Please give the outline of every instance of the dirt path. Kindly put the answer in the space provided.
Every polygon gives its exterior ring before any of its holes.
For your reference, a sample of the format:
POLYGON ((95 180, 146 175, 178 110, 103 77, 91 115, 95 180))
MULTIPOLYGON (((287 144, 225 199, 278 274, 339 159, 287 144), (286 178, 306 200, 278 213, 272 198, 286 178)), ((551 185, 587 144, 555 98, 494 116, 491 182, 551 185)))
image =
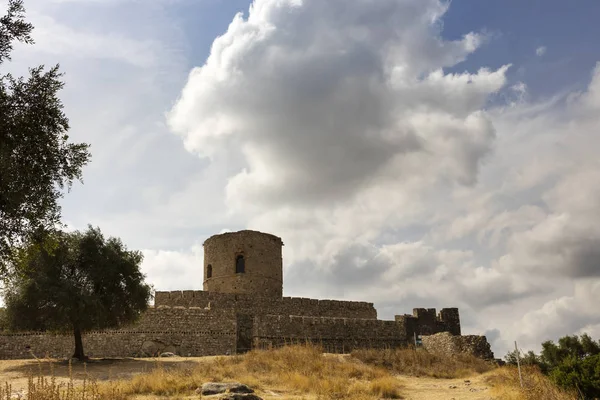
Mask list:
POLYGON ((403 376, 399 377, 404 385, 403 394, 406 400, 493 400, 490 391, 490 387, 484 381, 484 377, 480 375, 465 379, 439 379, 423 377, 419 378, 403 376))
MULTIPOLYGON (((44 360, 40 362, 33 360, 0 360, 0 383, 9 382, 14 391, 20 391, 26 388, 28 383, 28 375, 37 376, 40 372, 47 377, 54 376, 58 382, 68 382, 71 376, 76 383, 81 383, 87 375, 99 381, 104 381, 118 379, 128 379, 138 374, 149 372, 157 367, 157 360, 147 359, 120 359, 116 360, 103 360, 99 362, 91 362, 84 366, 80 363, 73 364, 71 369, 67 362, 54 362, 50 363, 44 360)), ((191 359, 177 357, 160 359, 160 365, 167 370, 171 368, 178 369, 197 365, 201 359, 191 359)), ((205 357, 204 360, 209 360, 213 357, 205 357)))

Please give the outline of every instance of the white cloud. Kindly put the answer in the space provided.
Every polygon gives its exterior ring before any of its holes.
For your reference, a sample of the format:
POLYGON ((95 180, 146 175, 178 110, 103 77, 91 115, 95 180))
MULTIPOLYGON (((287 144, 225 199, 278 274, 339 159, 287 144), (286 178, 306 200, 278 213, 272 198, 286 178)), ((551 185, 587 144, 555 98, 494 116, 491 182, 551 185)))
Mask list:
MULTIPOLYGON (((231 208, 251 216, 250 224, 291 235, 290 242, 316 243, 314 221, 332 220, 316 236, 329 244, 331 255, 336 253, 336 236, 353 237, 367 227, 373 239, 382 225, 401 218, 395 210, 412 208, 419 213, 427 212, 419 204, 422 194, 437 189, 435 185, 474 185, 481 160, 489 153, 494 139, 494 130, 483 107, 487 97, 504 87, 507 66, 494 71, 483 68, 475 73, 445 74, 441 68, 461 61, 481 44, 482 37, 468 32, 461 41, 445 42, 438 34, 438 23, 446 6, 436 1, 398 3, 394 1, 358 3, 340 17, 337 3, 256 1, 246 21, 238 14, 224 35, 216 39, 206 64, 193 71, 179 101, 171 112, 169 121, 174 130, 183 137, 188 150, 214 158, 218 153, 239 149, 247 167, 230 179, 227 186, 227 200, 231 208), (284 227, 283 214, 294 226, 284 227), (297 221, 307 220, 300 232, 297 221), (376 19, 382 28, 372 26, 376 19), (318 208, 305 208, 310 203, 318 208)), ((419 214, 407 212, 409 218, 419 218, 419 214)), ((325 251, 320 260, 330 259, 325 251)))
POLYGON ((547 47, 545 46, 541 46, 535 49, 537 50, 535 51, 536 55, 541 57, 542 56, 546 53, 547 49, 547 47))
POLYGON ((549 301, 536 310, 528 312, 518 321, 521 333, 519 339, 525 344, 538 347, 543 340, 556 340, 560 337, 577 333, 583 333, 594 334, 594 331, 600 323, 600 311, 595 305, 600 295, 600 281, 593 282, 580 282, 576 283, 572 294, 549 301))
POLYGON ((339 15, 340 2, 284 2, 256 1, 246 21, 238 14, 224 35, 215 40, 211 54, 205 65, 193 71, 169 119, 172 128, 183 137, 187 148, 204 156, 210 156, 233 147, 242 150, 247 167, 229 181, 227 189, 229 206, 242 210, 249 204, 273 205, 328 202, 353 195, 376 182, 402 181, 414 174, 428 174, 443 170, 447 179, 467 184, 474 183, 479 161, 489 150, 495 132, 481 108, 487 96, 504 86, 506 66, 494 71, 483 69, 473 74, 444 74, 440 68, 460 61, 477 48, 481 40, 473 33, 456 42, 444 42, 433 29, 444 8, 438 1, 400 3, 395 1, 361 2, 339 15), (374 20, 380 21, 380 28, 372 29, 374 20))
POLYGON ((147 281, 154 284, 156 290, 201 290, 203 283, 203 271, 204 267, 203 258, 204 255, 201 243, 197 243, 192 247, 190 251, 174 251, 154 250, 148 249, 142 251, 144 258, 142 271, 146 274, 147 281))
POLYGON ((553 126, 546 126, 543 134, 553 138, 554 156, 561 168, 553 171, 552 186, 539 193, 547 210, 546 217, 532 224, 530 229, 516 233, 510 239, 508 246, 509 251, 502 261, 511 265, 516 270, 550 274, 578 278, 600 277, 600 266, 598 262, 600 239, 600 230, 597 223, 600 207, 595 199, 600 195, 600 179, 598 175, 598 164, 596 154, 591 149, 600 145, 600 139, 596 127, 599 122, 597 101, 598 95, 596 89, 600 80, 600 69, 597 68, 587 91, 581 94, 576 101, 571 102, 562 122, 553 126))

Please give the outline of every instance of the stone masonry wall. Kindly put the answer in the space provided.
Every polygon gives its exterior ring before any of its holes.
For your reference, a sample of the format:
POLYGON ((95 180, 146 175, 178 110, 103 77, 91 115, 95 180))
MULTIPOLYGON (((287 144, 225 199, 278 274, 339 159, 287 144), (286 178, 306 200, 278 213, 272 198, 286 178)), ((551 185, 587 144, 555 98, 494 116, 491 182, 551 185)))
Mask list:
POLYGON ((406 344, 406 338, 395 321, 385 321, 369 319, 335 318, 269 315, 255 316, 253 334, 254 347, 263 348, 278 347, 292 343, 301 343, 310 342, 322 345, 326 352, 346 353, 359 348, 386 348, 402 346, 406 344))
POLYGON ((172 306, 195 307, 217 309, 234 309, 242 313, 256 315, 266 314, 277 315, 291 315, 371 319, 377 319, 377 312, 372 303, 329 300, 320 300, 305 298, 284 297, 279 299, 269 298, 262 298, 257 296, 199 291, 189 291, 155 292, 155 306, 172 306))
MULTIPOLYGON (((209 310, 160 307, 149 309, 137 323, 119 330, 110 330, 87 333, 83 335, 84 349, 89 356, 103 357, 152 356, 168 351, 183 356, 194 356, 228 354, 234 354, 236 346, 236 320, 233 311, 222 310, 218 312, 209 310)), ((31 353, 38 357, 69 357, 74 349, 74 340, 72 334, 34 333, 1 333, 0 338, 0 359, 31 358, 31 353)))
POLYGON ((428 336, 422 336, 423 347, 430 352, 448 355, 469 354, 487 360, 494 360, 494 355, 488 342, 485 336, 472 335, 458 336, 452 335, 447 332, 440 333, 428 336))

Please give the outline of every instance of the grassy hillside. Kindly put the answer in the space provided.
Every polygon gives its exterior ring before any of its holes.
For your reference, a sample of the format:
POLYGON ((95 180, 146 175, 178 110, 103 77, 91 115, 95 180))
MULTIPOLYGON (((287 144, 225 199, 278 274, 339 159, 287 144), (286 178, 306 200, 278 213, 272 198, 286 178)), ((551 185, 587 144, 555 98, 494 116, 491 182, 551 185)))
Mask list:
MULTIPOLYGON (((254 351, 242 356, 217 357, 171 360, 155 360, 145 372, 122 376, 124 366, 139 363, 149 364, 147 360, 130 360, 112 365, 111 379, 97 376, 94 371, 102 362, 71 366, 49 361, 25 364, 19 370, 28 376, 27 388, 23 389, 24 398, 32 400, 117 399, 198 398, 195 389, 210 381, 238 381, 253 387, 263 399, 338 399, 363 400, 387 398, 426 399, 444 398, 469 399, 497 398, 508 399, 572 399, 576 398, 558 390, 542 375, 532 368, 525 371, 526 388, 521 390, 515 369, 508 367, 498 368, 491 364, 469 357, 449 358, 430 354, 424 351, 404 350, 369 350, 357 351, 350 355, 323 354, 320 348, 313 346, 291 346, 270 351, 254 351)), ((8 392, 16 390, 6 383, 0 390, 0 399, 9 399, 8 392)))

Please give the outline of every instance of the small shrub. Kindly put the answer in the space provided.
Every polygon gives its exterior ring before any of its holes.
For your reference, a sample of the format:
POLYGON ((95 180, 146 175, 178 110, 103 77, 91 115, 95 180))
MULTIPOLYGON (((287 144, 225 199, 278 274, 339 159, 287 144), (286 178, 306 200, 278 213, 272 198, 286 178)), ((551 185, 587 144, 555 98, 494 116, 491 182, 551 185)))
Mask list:
POLYGON ((394 378, 390 377, 382 377, 374 380, 370 383, 369 388, 371 393, 376 396, 391 399, 399 399, 401 398, 399 389, 400 387, 398 380, 394 378))

